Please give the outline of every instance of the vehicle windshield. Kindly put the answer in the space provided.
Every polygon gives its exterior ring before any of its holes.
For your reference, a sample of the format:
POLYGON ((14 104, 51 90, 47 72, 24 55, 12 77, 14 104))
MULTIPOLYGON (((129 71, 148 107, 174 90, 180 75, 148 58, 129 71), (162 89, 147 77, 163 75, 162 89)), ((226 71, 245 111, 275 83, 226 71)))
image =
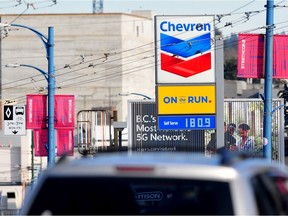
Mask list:
POLYGON ((28 213, 32 215, 40 215, 44 213, 49 213, 55 215, 59 215, 68 214, 73 215, 106 214, 114 214, 118 215, 125 214, 172 214, 221 215, 226 214, 233 215, 233 209, 229 187, 229 183, 206 180, 197 180, 157 178, 112 178, 102 177, 92 178, 70 177, 68 178, 63 177, 59 178, 51 178, 47 179, 35 199, 28 213))

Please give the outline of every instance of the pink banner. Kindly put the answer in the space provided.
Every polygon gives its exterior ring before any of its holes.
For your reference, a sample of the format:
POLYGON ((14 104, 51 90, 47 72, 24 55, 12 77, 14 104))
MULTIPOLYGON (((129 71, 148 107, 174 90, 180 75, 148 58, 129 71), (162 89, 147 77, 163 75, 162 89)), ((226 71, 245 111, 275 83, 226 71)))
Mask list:
POLYGON ((26 128, 29 129, 36 129, 47 128, 47 95, 37 95, 31 94, 26 96, 26 108, 27 106, 26 113, 26 128))
POLYGON ((264 35, 262 34, 239 34, 238 37, 238 59, 237 70, 238 68, 237 76, 240 78, 263 78, 264 76, 263 68, 264 58, 264 35))
POLYGON ((46 129, 35 129, 33 134, 34 136, 34 150, 35 156, 47 156, 48 154, 48 130, 46 129))
POLYGON ((57 156, 60 156, 64 154, 64 153, 68 153, 68 156, 73 156, 74 152, 74 137, 73 130, 75 129, 58 129, 57 132, 57 156))
POLYGON ((273 64, 273 78, 286 79, 288 78, 288 39, 287 35, 274 35, 273 42, 274 42, 273 51, 274 55, 273 64))
POLYGON ((75 120, 74 121, 75 113, 75 108, 74 95, 55 95, 55 127, 56 129, 69 128, 74 128, 74 124, 75 120))

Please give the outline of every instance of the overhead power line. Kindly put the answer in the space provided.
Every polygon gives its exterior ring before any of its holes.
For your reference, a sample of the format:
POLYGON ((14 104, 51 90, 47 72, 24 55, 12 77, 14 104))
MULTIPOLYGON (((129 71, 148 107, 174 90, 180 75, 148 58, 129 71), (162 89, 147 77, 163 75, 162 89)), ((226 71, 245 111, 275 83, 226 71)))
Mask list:
MULTIPOLYGON (((96 65, 92 62, 94 61, 90 61, 89 65, 97 66, 97 65, 101 66, 101 62, 100 64, 98 63, 96 63, 96 65)), ((263 27, 258 27, 251 30, 247 30, 250 31, 254 31, 258 29, 262 29, 265 27, 261 26, 263 27)), ((244 15, 242 21, 243 23, 243 20, 247 19, 247 15, 248 12, 243 13, 246 15, 246 18, 244 15)), ((78 71, 83 70, 88 68, 86 67, 81 68, 83 69, 76 70, 78 71)), ((71 66, 76 67, 77 65, 80 65, 80 63, 78 64, 77 63, 71 66)), ((57 70, 61 70, 59 69, 63 70, 65 68, 60 68, 57 70)), ((67 73, 63 73, 65 74, 69 74, 70 72, 68 71, 67 73)), ((115 54, 119 54, 121 53, 117 53, 115 54)), ((131 50, 135 51, 132 49, 131 49, 131 50)), ((83 63, 83 62, 81 63, 82 65, 83 63)), ((61 75, 62 74, 58 75, 61 76, 61 75)), ((224 36, 223 38, 225 38, 224 36)), ((150 42, 149 44, 151 44, 150 42)), ((136 49, 135 47, 134 49, 136 49)), ((107 77, 108 79, 108 76, 107 77)))
MULTIPOLYGON (((59 76, 63 75, 67 75, 67 74, 82 70, 87 69, 87 65, 86 67, 83 67, 79 69, 74 69, 76 70, 69 71, 63 74, 57 75, 59 76)), ((84 77, 85 77, 89 76, 89 74, 84 74, 86 75, 80 75, 79 78, 84 77)), ((74 84, 70 84, 66 86, 61 86, 61 88, 64 88, 68 86, 70 87, 74 84)), ((112 77, 108 75, 110 74, 106 75, 107 80, 108 79, 112 77)), ((85 83, 89 83, 90 79, 91 81, 90 77, 88 78, 89 80, 85 83)), ((86 81, 79 81, 79 83, 83 83, 86 81)), ((95 74, 97 73, 94 72, 90 74, 90 75, 95 74)), ((121 60, 121 58, 117 59, 116 58, 116 62, 118 60, 121 60)), ((103 80, 105 76, 100 77, 103 78, 100 80, 103 80)), ((101 71, 98 71, 97 74, 101 73, 101 71)), ((121 71, 117 72, 118 75, 122 73, 118 73, 121 71)), ((76 87, 77 83, 78 82, 74 83, 76 87)), ((154 63, 152 63, 152 68, 154 65, 154 63)), ((74 76, 73 81, 75 81, 75 77, 74 76)), ((112 69, 114 68, 110 68, 107 70, 112 69)), ((216 46, 215 49, 218 49, 216 46)), ((122 67, 125 65, 120 66, 122 67)), ((98 64, 101 65, 101 64, 102 63, 98 64)), ((116 66, 119 67, 119 66, 120 65, 116 66)), ((140 71, 138 70, 137 70, 138 72, 140 71)), ((67 81, 66 79, 65 83, 67 81)), ((134 49, 129 49, 132 50, 134 49)), ((284 23, 283 21, 282 23, 284 23)), ((235 45, 237 45, 236 43, 235 45)))

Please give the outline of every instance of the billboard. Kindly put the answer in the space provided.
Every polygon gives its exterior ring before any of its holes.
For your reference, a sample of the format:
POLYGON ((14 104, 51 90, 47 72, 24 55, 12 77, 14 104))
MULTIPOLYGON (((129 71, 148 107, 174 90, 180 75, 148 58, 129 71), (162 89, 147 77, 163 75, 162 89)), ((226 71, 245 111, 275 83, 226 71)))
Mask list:
POLYGON ((214 40, 214 16, 155 16, 155 29, 156 35, 155 39, 156 47, 156 84, 179 83, 215 83, 215 60, 213 40, 214 40))
POLYGON ((157 86, 158 115, 168 115, 173 114, 171 115, 190 114, 216 114, 216 94, 215 90, 216 90, 214 85, 198 86, 168 86, 157 86))
POLYGON ((129 116, 128 117, 128 145, 129 149, 133 152, 144 152, 167 151, 172 153, 177 151, 196 152, 205 152, 204 139, 204 130, 157 130, 157 107, 155 101, 128 101, 129 116))

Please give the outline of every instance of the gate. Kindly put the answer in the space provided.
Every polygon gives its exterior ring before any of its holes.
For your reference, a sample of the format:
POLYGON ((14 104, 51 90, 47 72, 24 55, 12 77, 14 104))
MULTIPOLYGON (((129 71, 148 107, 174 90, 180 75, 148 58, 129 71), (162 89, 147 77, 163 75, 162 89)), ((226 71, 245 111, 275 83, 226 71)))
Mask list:
POLYGON ((83 155, 90 154, 96 154, 99 150, 103 150, 108 147, 112 145, 112 134, 111 123, 112 119, 111 115, 108 111, 104 110, 82 110, 77 113, 77 122, 78 144, 78 149, 79 153, 83 155))

